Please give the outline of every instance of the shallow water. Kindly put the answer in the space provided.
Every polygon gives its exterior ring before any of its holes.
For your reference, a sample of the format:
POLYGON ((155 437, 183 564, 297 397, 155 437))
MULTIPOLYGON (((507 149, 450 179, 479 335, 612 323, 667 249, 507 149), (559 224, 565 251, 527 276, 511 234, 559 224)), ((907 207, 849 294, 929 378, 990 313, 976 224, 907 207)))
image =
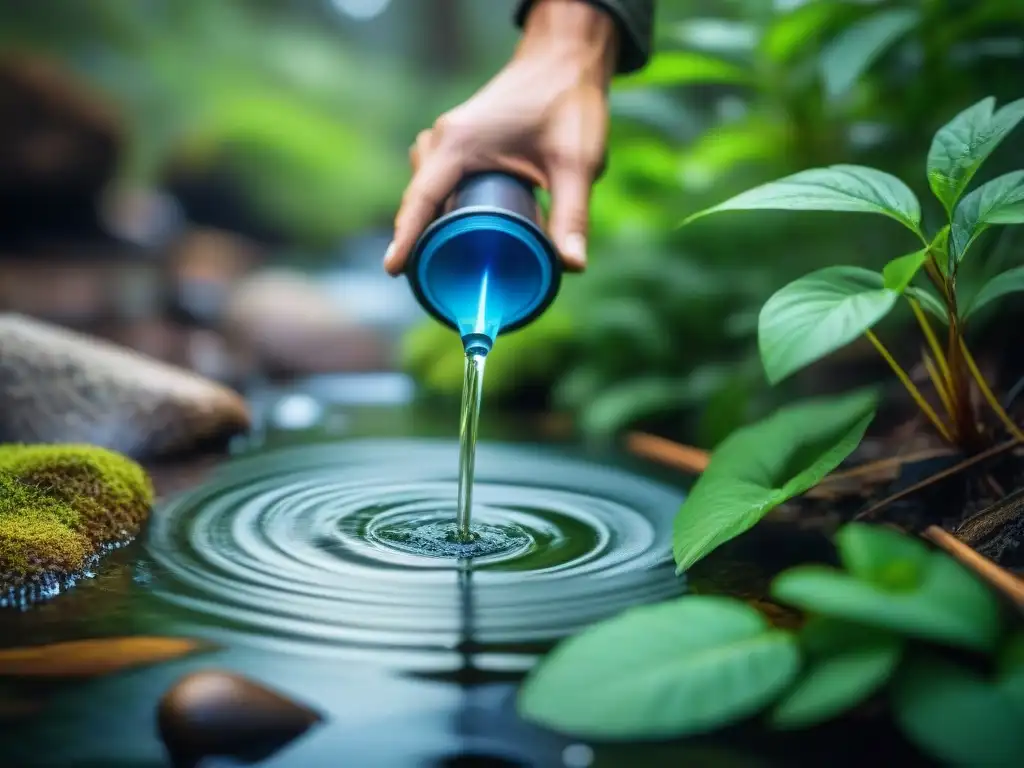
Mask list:
POLYGON ((146 551, 160 570, 154 574, 154 595, 190 612, 218 638, 228 632, 238 641, 265 645, 269 638, 296 646, 296 651, 368 659, 431 672, 461 666, 460 643, 474 642, 478 669, 527 669, 533 657, 514 648, 551 642, 630 605, 680 593, 667 548, 671 517, 682 496, 679 491, 614 468, 572 458, 542 448, 484 443, 479 447, 473 542, 461 543, 452 535, 457 493, 453 442, 385 439, 296 447, 236 460, 201 487, 167 504, 151 526, 146 551))
MULTIPOLYGON (((24 613, 0 612, 0 645, 9 646, 128 634, 198 636, 217 643, 214 651, 169 663, 75 683, 0 683, 0 705, 6 695, 39 707, 15 720, 0 718, 0 764, 5 768, 155 768, 168 765, 154 725, 159 697, 184 673, 216 667, 241 673, 321 712, 326 722, 258 765, 282 768, 510 765, 596 767, 860 765, 865 757, 855 746, 882 743, 842 733, 783 740, 734 731, 712 741, 659 745, 588 745, 527 725, 515 713, 516 682, 555 641, 631 605, 663 599, 684 591, 668 555, 671 519, 685 493, 666 472, 626 458, 536 443, 538 430, 521 419, 503 423, 496 414, 482 422, 474 510, 477 538, 465 545, 450 536, 457 499, 457 452, 451 413, 396 405, 331 405, 323 387, 258 399, 256 438, 204 481, 160 506, 145 538, 109 555, 91 578, 55 600, 24 613)), ((756 538, 746 538, 745 553, 768 551, 756 538)))

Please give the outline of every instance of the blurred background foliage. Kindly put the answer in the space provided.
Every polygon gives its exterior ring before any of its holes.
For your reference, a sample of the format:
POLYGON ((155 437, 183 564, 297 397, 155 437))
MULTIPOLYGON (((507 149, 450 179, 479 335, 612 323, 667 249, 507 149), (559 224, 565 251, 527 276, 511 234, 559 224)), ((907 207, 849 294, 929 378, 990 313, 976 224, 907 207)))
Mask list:
MULTIPOLYGON (((797 387, 813 387, 813 374, 778 390, 766 387, 756 355, 756 321, 761 302, 791 278, 817 267, 840 263, 876 266, 914 245, 897 224, 858 216, 743 214, 714 217, 681 231, 676 226, 687 214, 751 186, 806 168, 840 162, 872 165, 897 174, 929 201, 923 163, 933 131, 959 111, 988 94, 1001 101, 1024 96, 1024 2, 1012 0, 658 0, 657 52, 647 70, 615 82, 608 170, 594 191, 588 274, 567 278, 555 306, 534 325, 502 339, 489 362, 487 397, 490 407, 544 404, 571 411, 584 434, 603 437, 637 426, 711 447, 732 429, 767 410, 797 387)), ((129 130, 121 176, 132 182, 173 186, 196 177, 227 177, 255 214, 292 249, 328 262, 343 239, 387 229, 407 178, 406 149, 419 129, 478 88, 508 58, 516 33, 510 22, 512 1, 444 0, 33 0, 0 8, 0 46, 51 53, 112 96, 129 130), (360 25, 357 18, 386 8, 387 24, 360 25)), ((448 330, 426 320, 404 338, 401 363, 431 396, 456 397, 461 381, 461 349, 448 330)), ((985 178, 1024 164, 1024 141, 1008 141, 984 167, 985 178)), ((982 271, 1019 257, 1017 245, 1003 237, 971 265, 982 271)), ((939 208, 926 202, 926 222, 939 208)))

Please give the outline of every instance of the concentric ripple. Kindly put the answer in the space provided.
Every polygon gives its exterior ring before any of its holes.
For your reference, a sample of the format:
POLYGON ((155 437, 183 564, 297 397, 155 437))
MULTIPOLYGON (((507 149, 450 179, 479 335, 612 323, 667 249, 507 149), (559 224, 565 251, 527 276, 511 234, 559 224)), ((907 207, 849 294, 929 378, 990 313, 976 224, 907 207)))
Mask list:
POLYGON ((148 547, 157 566, 156 593, 186 610, 212 634, 231 633, 236 640, 299 644, 304 651, 378 656, 408 666, 433 669, 464 664, 469 653, 476 667, 519 669, 529 665, 538 648, 634 604, 666 598, 682 590, 669 557, 671 519, 683 496, 680 491, 614 468, 531 447, 482 444, 478 449, 473 541, 460 543, 454 536, 457 444, 446 441, 372 440, 290 448, 234 460, 206 484, 157 511, 150 529, 148 547))

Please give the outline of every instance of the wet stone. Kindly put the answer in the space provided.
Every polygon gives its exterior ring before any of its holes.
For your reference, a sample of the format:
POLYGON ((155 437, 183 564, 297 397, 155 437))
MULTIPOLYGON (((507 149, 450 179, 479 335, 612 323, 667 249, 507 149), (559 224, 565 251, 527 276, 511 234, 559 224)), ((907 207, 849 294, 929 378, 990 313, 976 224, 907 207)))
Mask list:
POLYGON ((254 682, 230 672, 207 670, 183 677, 167 691, 159 703, 157 716, 159 733, 175 768, 197 768, 204 759, 218 757, 251 763, 265 759, 304 733, 323 719, 318 713, 254 682))

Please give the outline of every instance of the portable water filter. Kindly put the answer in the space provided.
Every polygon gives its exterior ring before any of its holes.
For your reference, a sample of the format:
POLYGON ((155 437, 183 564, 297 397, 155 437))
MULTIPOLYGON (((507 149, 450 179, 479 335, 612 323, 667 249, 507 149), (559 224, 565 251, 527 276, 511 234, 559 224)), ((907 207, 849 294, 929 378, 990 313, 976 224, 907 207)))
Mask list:
POLYGON ((450 209, 431 224, 416 243, 405 272, 417 301, 436 319, 459 332, 465 348, 488 353, 497 336, 525 326, 543 313, 555 298, 561 281, 561 265, 555 248, 538 223, 538 208, 531 183, 506 173, 490 172, 466 176, 454 192, 450 209))

